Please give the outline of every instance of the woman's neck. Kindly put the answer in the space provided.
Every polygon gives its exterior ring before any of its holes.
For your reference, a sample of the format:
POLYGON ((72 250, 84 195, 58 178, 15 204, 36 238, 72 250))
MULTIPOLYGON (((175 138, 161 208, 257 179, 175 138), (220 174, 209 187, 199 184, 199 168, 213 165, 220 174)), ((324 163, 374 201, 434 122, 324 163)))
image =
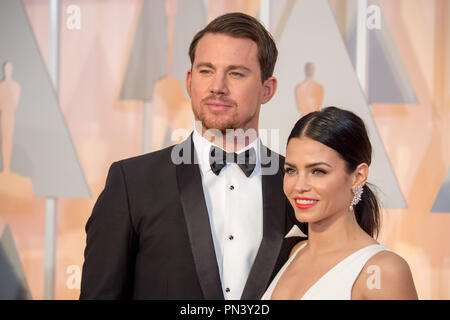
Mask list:
POLYGON ((338 251, 355 245, 355 241, 369 237, 360 227, 357 222, 355 216, 352 212, 344 212, 340 214, 335 214, 325 219, 318 222, 308 224, 308 248, 313 255, 327 253, 338 251))

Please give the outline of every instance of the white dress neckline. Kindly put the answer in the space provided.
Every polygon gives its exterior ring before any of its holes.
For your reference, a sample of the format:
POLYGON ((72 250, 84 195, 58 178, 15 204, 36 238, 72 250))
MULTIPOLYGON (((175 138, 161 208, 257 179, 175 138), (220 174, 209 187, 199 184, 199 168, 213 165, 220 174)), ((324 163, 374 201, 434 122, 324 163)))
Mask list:
MULTIPOLYGON (((360 255, 363 251, 367 251, 373 248, 377 249, 375 253, 386 250, 391 251, 380 244, 371 244, 355 251, 340 261, 336 264, 330 269, 326 272, 312 285, 308 289, 299 300, 304 300, 309 298, 314 289, 320 285, 326 279, 331 276, 340 269, 348 262, 352 260, 356 256, 360 255)), ((275 277, 265 293, 262 298, 263 300, 267 300, 271 299, 274 290, 284 272, 290 264, 295 258, 298 253, 307 245, 307 241, 296 250, 280 270, 275 277)))

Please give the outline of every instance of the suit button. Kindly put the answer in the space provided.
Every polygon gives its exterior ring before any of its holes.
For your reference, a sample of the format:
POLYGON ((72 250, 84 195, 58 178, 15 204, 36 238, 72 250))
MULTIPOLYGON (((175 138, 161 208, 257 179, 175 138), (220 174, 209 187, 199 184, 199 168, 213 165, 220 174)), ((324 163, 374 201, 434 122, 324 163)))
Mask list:
POLYGON ((227 289, 225 290, 227 293, 231 291, 230 290, 229 288, 225 288, 227 289))

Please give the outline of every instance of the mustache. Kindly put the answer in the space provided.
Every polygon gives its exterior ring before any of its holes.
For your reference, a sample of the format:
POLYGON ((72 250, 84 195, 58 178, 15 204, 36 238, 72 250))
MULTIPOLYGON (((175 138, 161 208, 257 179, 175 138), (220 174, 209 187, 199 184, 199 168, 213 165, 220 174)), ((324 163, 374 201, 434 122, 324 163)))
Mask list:
POLYGON ((210 102, 219 102, 228 105, 232 106, 236 106, 237 105, 236 102, 231 99, 226 98, 220 95, 210 94, 212 95, 210 95, 203 99, 201 101, 202 104, 206 104, 210 102))

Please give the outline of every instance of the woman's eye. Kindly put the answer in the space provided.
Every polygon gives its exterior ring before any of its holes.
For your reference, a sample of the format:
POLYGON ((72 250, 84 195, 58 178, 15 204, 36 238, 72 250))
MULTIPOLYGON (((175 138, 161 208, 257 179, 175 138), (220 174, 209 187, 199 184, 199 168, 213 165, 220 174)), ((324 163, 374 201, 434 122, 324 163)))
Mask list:
POLYGON ((291 168, 285 168, 285 173, 289 175, 295 173, 295 170, 291 168))
POLYGON ((327 172, 323 170, 319 169, 315 169, 311 172, 315 175, 319 175, 326 174, 327 172))

